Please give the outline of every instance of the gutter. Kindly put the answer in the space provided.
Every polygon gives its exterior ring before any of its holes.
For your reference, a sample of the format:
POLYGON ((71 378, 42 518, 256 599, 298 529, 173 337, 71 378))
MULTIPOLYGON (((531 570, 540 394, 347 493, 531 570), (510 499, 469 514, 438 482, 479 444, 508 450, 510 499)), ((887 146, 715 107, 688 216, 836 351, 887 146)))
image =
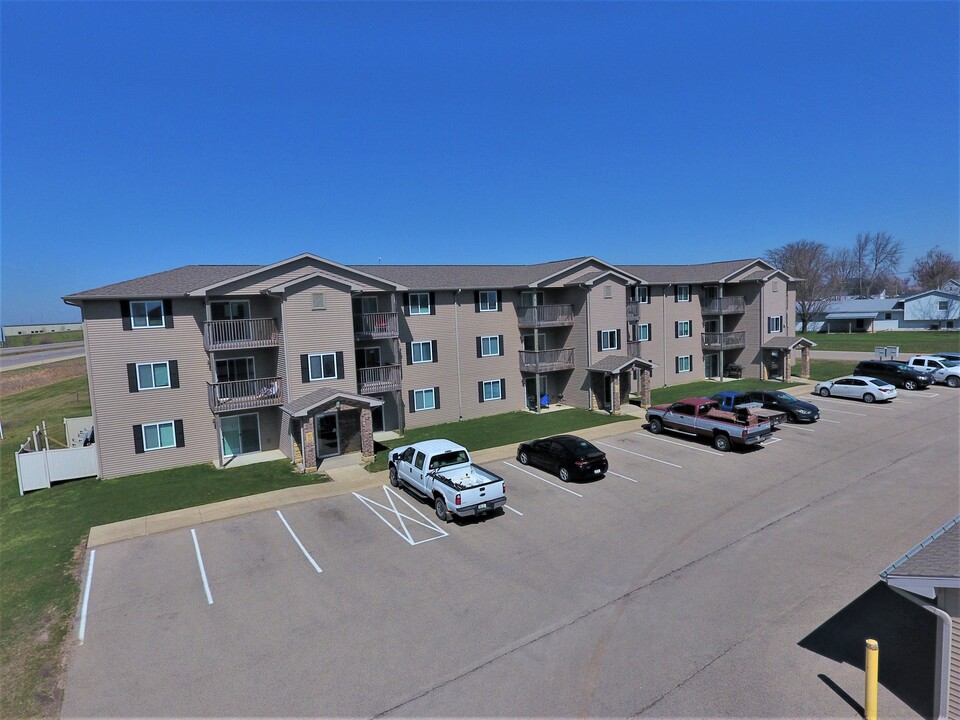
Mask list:
POLYGON ((454 305, 455 315, 455 328, 456 350, 457 373, 458 395, 458 417, 461 422, 463 419, 462 411, 463 405, 462 394, 461 371, 460 341, 459 326, 459 311, 460 303, 459 298, 462 288, 458 288, 455 294, 455 301, 454 305))

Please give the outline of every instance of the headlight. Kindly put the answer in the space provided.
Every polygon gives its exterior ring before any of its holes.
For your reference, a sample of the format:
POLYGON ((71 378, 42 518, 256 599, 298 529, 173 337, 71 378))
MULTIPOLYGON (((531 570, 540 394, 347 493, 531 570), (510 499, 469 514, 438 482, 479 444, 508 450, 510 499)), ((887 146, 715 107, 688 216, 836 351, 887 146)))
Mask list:
POLYGON ((811 411, 806 409, 798 409, 796 412, 799 414, 810 414, 811 411))

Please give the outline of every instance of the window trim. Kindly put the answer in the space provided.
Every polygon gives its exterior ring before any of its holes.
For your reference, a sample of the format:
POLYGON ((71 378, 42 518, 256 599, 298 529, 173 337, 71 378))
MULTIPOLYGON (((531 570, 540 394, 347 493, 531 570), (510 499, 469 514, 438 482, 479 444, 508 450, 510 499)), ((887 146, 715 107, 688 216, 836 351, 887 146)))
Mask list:
POLYGON ((340 375, 338 359, 336 352, 319 353, 307 354, 307 359, 308 379, 310 382, 324 380, 338 379, 340 375), (320 358, 320 365, 321 373, 323 370, 323 358, 326 356, 332 356, 334 365, 333 370, 333 376, 328 376, 324 375, 320 376, 314 376, 312 358, 320 358))
POLYGON ((499 292, 495 290, 478 290, 477 306, 478 312, 500 312, 500 301, 499 292), (493 299, 492 306, 490 302, 491 295, 493 299))
POLYGON ((415 412, 421 412, 436 409, 436 388, 434 387, 410 390, 413 394, 414 402, 412 410, 415 412), (426 393, 430 393, 432 400, 432 405, 428 406, 417 407, 418 393, 421 400, 425 395, 426 393))
POLYGON ((505 399, 504 386, 505 386, 504 379, 500 378, 492 380, 486 380, 480 381, 480 394, 482 403, 498 401, 505 399), (496 385, 497 393, 496 397, 487 397, 487 390, 488 386, 492 389, 496 385))
POLYGON ((411 341, 410 346, 410 358, 411 364, 431 363, 435 362, 433 354, 434 341, 427 340, 425 341, 411 341), (414 354, 416 346, 420 348, 421 359, 416 359, 414 354), (427 347, 429 357, 428 359, 424 359, 423 345, 427 347))
POLYGON ((480 353, 479 357, 496 357, 502 355, 502 345, 501 340, 502 336, 498 335, 491 335, 487 336, 479 336, 480 353), (489 349, 492 342, 496 342, 497 345, 496 352, 484 352, 483 348, 485 340, 489 349))
POLYGON ((768 328, 767 332, 770 334, 778 334, 783 332, 783 316, 768 316, 768 328), (774 329, 774 325, 776 325, 776 329, 774 329))
POLYGON ((600 335, 599 351, 604 352, 622 349, 620 347, 620 333, 619 329, 607 329, 598 331, 600 335))
POLYGON ((154 390, 168 389, 172 388, 172 375, 169 361, 156 361, 158 362, 135 363, 136 368, 137 386, 138 392, 154 390), (155 367, 161 365, 165 366, 167 375, 167 385, 155 385, 155 367), (151 367, 151 379, 154 383, 151 387, 145 387, 141 384, 140 367, 151 367))
POLYGON ((692 372, 693 368, 692 355, 688 353, 687 355, 675 356, 675 366, 677 374, 683 373, 692 372), (685 360, 687 366, 685 370, 681 366, 681 360, 685 360))
POLYGON ((637 323, 636 328, 637 328, 636 332, 637 342, 646 342, 650 341, 651 337, 651 323, 637 323), (642 337, 643 333, 642 331, 644 328, 646 331, 646 337, 642 337))
POLYGON ((129 301, 130 324, 132 330, 146 330, 166 328, 166 309, 164 301, 162 300, 133 300, 129 301), (151 304, 159 305, 160 309, 160 324, 150 324, 149 319, 149 310, 147 306, 151 304), (134 305, 144 305, 143 317, 147 320, 147 324, 143 325, 137 324, 138 319, 134 312, 134 305))
POLYGON ((408 311, 409 315, 428 315, 432 314, 431 294, 428 292, 410 292, 408 295, 408 311), (416 311, 413 301, 416 296, 417 300, 416 311), (424 297, 427 302, 424 303, 424 297))
POLYGON ((170 421, 163 421, 152 423, 145 423, 140 426, 142 437, 143 447, 144 453, 158 450, 174 448, 177 447, 176 432, 176 422, 172 420, 170 421), (148 447, 147 442, 147 428, 157 427, 157 436, 158 442, 161 442, 161 432, 159 428, 166 425, 170 426, 173 437, 173 444, 169 445, 160 444, 156 447, 148 447))
POLYGON ((692 320, 677 320, 675 326, 675 330, 676 338, 688 338, 692 336, 692 320), (686 332, 683 332, 684 327, 686 332))
POLYGON ((677 285, 675 288, 675 302, 691 302, 690 284, 684 284, 682 285, 677 285), (685 289, 685 292, 681 292, 681 289, 685 289))
POLYGON ((642 304, 650 304, 650 297, 649 286, 643 285, 640 286, 636 286, 636 292, 634 296, 638 298, 634 301, 642 304))

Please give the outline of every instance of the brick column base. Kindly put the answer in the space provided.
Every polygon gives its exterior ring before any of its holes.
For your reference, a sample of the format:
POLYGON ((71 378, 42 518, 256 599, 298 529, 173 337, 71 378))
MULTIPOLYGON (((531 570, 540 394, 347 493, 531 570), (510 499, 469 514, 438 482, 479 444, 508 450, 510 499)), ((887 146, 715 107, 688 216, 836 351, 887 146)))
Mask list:
POLYGON ((651 394, 652 374, 651 370, 646 368, 641 370, 640 379, 640 395, 641 405, 648 408, 651 404, 651 394))
POLYGON ((316 450, 314 432, 314 424, 309 416, 301 425, 303 437, 303 463, 305 472, 317 471, 316 450))
POLYGON ((371 408, 361 408, 360 415, 361 456, 362 462, 369 462, 375 459, 374 445, 372 425, 372 413, 371 408))
POLYGON ((810 349, 807 347, 801 347, 801 369, 800 376, 806 379, 810 379, 810 349))

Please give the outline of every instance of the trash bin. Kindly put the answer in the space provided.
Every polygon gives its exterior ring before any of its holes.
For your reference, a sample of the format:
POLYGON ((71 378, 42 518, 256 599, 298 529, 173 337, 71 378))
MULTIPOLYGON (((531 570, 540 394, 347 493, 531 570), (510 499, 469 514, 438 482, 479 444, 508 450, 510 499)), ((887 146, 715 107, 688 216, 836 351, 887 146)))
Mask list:
POLYGON ((738 379, 742 378, 743 366, 739 364, 732 363, 725 365, 725 377, 730 378, 734 378, 738 379))

